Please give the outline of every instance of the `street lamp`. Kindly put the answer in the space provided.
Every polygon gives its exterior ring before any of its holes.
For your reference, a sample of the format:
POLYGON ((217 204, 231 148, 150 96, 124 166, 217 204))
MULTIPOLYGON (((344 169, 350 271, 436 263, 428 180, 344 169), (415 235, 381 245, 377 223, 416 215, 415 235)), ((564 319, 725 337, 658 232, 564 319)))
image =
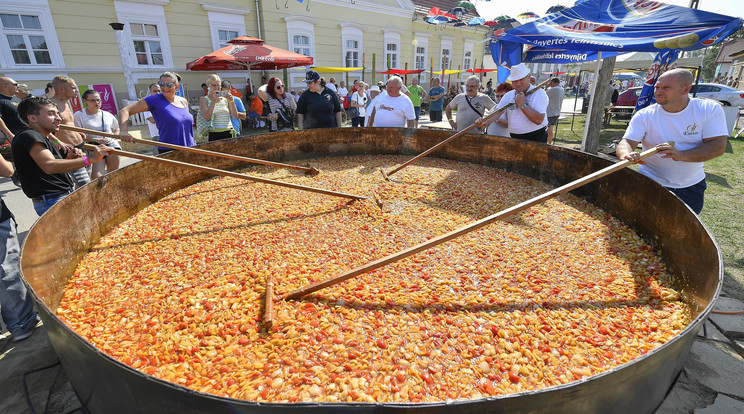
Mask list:
POLYGON ((135 82, 130 65, 130 62, 127 51, 128 50, 125 44, 123 35, 124 23, 114 22, 109 24, 115 32, 116 37, 120 54, 121 61, 129 98, 132 101, 137 101, 137 96, 135 86, 135 82))

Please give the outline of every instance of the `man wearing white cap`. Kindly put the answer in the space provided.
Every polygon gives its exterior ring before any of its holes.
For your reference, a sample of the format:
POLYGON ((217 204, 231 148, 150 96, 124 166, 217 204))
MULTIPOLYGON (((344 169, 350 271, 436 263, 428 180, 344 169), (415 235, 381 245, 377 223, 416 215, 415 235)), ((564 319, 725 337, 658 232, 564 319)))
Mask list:
MULTIPOLYGON (((512 67, 510 75, 507 79, 511 81, 515 89, 506 93, 498 103, 496 111, 511 103, 516 105, 506 111, 507 116, 509 133, 514 138, 546 143, 548 138, 547 131, 548 120, 546 114, 549 101, 547 94, 541 89, 535 91, 528 97, 524 93, 537 87, 530 84, 530 69, 521 63, 512 67)), ((496 121, 495 117, 480 125, 484 126, 496 121)))

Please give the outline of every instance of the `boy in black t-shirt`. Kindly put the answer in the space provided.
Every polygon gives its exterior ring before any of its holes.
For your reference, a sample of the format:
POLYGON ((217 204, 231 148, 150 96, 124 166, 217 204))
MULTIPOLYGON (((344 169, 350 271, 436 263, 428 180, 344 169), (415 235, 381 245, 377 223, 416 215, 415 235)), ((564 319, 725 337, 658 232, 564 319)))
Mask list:
POLYGON ((70 194, 74 188, 73 180, 67 173, 101 160, 108 154, 110 147, 104 146, 98 146, 92 151, 90 159, 76 148, 66 153, 64 159, 56 143, 52 142, 49 137, 52 132, 58 131, 61 120, 56 106, 49 98, 39 97, 29 97, 21 102, 18 107, 19 115, 30 127, 16 135, 12 144, 12 152, 23 191, 33 202, 35 210, 40 216, 58 201, 70 194))

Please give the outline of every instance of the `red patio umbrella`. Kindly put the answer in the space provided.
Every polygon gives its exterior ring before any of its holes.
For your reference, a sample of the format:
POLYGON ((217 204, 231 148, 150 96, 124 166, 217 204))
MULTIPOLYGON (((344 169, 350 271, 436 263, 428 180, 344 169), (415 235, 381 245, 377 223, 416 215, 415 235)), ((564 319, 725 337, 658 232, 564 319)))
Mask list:
POLYGON ((230 45, 201 57, 186 64, 186 70, 203 71, 246 70, 275 70, 301 66, 313 65, 313 58, 268 45, 262 39, 246 36, 242 36, 229 41, 230 45))

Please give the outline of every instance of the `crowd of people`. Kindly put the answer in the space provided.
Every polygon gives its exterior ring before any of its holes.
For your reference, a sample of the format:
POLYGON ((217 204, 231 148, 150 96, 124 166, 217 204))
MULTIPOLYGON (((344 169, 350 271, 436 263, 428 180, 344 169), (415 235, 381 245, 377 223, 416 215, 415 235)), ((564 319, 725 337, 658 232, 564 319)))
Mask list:
MULTIPOLYGON (((390 76, 385 83, 370 85, 359 79, 347 88, 344 82, 327 81, 314 71, 308 71, 304 80, 308 88, 300 93, 287 92, 283 81, 273 76, 248 97, 248 112, 238 97, 232 95, 232 84, 216 75, 209 75, 204 85, 204 96, 200 97, 197 118, 205 126, 209 141, 235 137, 243 120, 266 116, 271 132, 341 127, 344 115, 349 117, 353 127, 417 127, 423 102, 428 102, 430 121, 441 122, 443 112, 450 127, 457 132, 476 125, 470 132, 503 136, 542 143, 551 143, 565 92, 558 78, 551 79, 548 89, 538 88, 528 66, 521 64, 512 67, 508 82, 495 86, 489 80, 483 88, 479 76, 468 77, 459 91, 450 97, 438 78, 433 78, 427 91, 415 78, 407 88, 400 76, 390 76), (263 115, 263 101, 268 104, 268 115, 263 115)), ((101 108, 101 94, 93 89, 82 93, 83 109, 73 113, 69 100, 79 96, 75 80, 66 76, 56 76, 40 97, 21 92, 17 81, 0 76, 0 130, 12 144, 13 165, 0 155, 0 176, 17 176, 17 182, 40 216, 55 204, 84 184, 118 168, 119 160, 112 150, 121 148, 115 140, 91 133, 87 134, 59 127, 65 124, 117 135, 124 141, 133 142, 133 137, 128 131, 130 116, 144 112, 151 136, 159 142, 185 146, 195 146, 193 116, 187 100, 176 93, 181 83, 180 75, 165 71, 149 88, 147 96, 121 109, 117 117, 101 108), (17 105, 11 101, 13 96, 22 100, 17 105)), ((656 103, 636 112, 616 150, 618 158, 641 164, 638 171, 671 191, 697 213, 701 213, 706 185, 703 163, 724 153, 728 135, 723 109, 709 101, 688 97, 693 78, 689 71, 675 68, 660 75, 655 88, 656 103), (640 143, 644 150, 657 146, 660 153, 641 162, 636 148, 640 143), (670 139, 675 141, 674 145, 665 144, 670 139)), ((0 298, 2 317, 15 341, 26 339, 40 322, 18 270, 19 249, 13 216, 0 198, 0 298)), ((158 147, 158 152, 169 151, 168 147, 158 147)))

